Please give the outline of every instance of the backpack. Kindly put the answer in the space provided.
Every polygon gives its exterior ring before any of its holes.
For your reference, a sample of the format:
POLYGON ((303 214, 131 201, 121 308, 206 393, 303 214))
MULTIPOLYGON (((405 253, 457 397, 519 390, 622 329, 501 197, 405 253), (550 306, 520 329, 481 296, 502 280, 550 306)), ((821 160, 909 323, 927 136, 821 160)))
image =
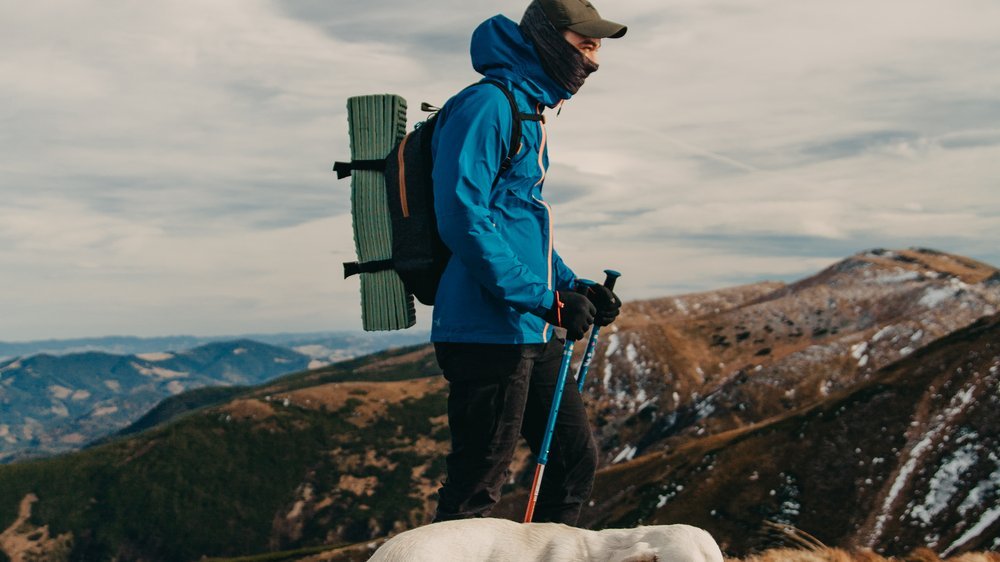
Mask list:
MULTIPOLYGON (((420 123, 391 150, 384 160, 355 160, 349 163, 337 162, 334 167, 339 179, 349 176, 351 170, 376 170, 384 172, 392 227, 392 258, 364 263, 352 262, 344 263, 345 279, 356 274, 393 269, 400 276, 407 291, 425 305, 433 305, 440 280, 452 254, 439 236, 434 208, 432 171, 433 165, 431 146, 439 109, 424 103, 421 109, 433 112, 426 120, 420 123)), ((519 113, 513 94, 501 83, 488 78, 468 87, 491 84, 501 90, 509 101, 513 117, 509 149, 493 182, 494 187, 503 174, 509 169, 521 143, 522 132, 521 121, 544 121, 543 115, 519 113)))

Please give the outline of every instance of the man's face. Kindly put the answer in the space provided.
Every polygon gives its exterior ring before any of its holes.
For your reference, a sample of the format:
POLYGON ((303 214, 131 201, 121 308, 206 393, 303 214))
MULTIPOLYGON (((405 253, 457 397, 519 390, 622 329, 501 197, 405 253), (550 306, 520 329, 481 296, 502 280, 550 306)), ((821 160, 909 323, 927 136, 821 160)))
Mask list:
POLYGON ((594 63, 598 65, 598 55, 601 45, 601 39, 586 37, 568 29, 563 31, 563 35, 567 41, 575 47, 585 56, 594 63))

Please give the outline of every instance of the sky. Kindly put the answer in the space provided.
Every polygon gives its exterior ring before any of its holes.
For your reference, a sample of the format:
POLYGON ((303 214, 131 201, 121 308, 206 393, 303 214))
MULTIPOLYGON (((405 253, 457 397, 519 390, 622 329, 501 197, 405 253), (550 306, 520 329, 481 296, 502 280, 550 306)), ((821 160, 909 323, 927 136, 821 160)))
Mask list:
MULTIPOLYGON (((348 180, 337 182, 330 166, 349 157, 346 99, 357 94, 396 93, 409 100, 409 123, 420 121, 420 101, 441 102, 477 78, 467 57, 469 38, 477 23, 499 13, 518 21, 527 1, 427 0, 418 4, 396 0, 73 0, 0 3, 0 341, 111 335, 227 334, 361 329, 358 279, 342 280, 342 262, 354 259, 348 180)), ((603 16, 630 26, 626 37, 603 43, 600 69, 547 125, 551 164, 544 194, 554 207, 557 250, 580 276, 601 279, 605 267, 622 271, 617 293, 626 301, 720 288, 763 280, 795 280, 867 248, 929 247, 1000 265, 1000 3, 990 0, 847 0, 821 3, 796 0, 596 0, 603 16)), ((418 305, 418 327, 427 327, 431 309, 418 305)))

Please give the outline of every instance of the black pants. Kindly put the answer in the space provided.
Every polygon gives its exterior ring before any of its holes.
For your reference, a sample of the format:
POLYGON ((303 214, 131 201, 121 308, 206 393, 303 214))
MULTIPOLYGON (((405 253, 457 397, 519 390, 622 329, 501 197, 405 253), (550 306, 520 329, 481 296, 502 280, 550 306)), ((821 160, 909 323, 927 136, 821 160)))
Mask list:
MULTIPOLYGON (((523 435, 535 456, 539 455, 562 357, 562 340, 554 339, 547 344, 516 345, 437 343, 435 347, 438 362, 450 384, 448 411, 453 450, 447 457, 447 480, 439 491, 440 498, 435 521, 487 516, 500 497, 500 489, 510 478, 510 465, 519 437, 523 435)), ((592 490, 597 464, 597 450, 579 391, 571 372, 567 380, 533 521, 559 522, 573 525, 577 522, 583 502, 588 499, 592 490)))

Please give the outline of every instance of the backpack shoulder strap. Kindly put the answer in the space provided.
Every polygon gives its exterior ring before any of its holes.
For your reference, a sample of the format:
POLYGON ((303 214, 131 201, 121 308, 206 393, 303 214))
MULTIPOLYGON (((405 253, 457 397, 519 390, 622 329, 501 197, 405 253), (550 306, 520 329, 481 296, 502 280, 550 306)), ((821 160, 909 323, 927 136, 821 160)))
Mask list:
POLYGON ((520 146, 522 137, 521 121, 536 121, 544 123, 545 119, 543 115, 531 113, 521 113, 512 94, 502 82, 492 79, 486 78, 476 84, 491 84, 497 87, 504 93, 510 104, 513 118, 509 149, 507 154, 504 160, 501 164, 498 176, 504 173, 511 167, 513 159, 517 152, 520 146))

